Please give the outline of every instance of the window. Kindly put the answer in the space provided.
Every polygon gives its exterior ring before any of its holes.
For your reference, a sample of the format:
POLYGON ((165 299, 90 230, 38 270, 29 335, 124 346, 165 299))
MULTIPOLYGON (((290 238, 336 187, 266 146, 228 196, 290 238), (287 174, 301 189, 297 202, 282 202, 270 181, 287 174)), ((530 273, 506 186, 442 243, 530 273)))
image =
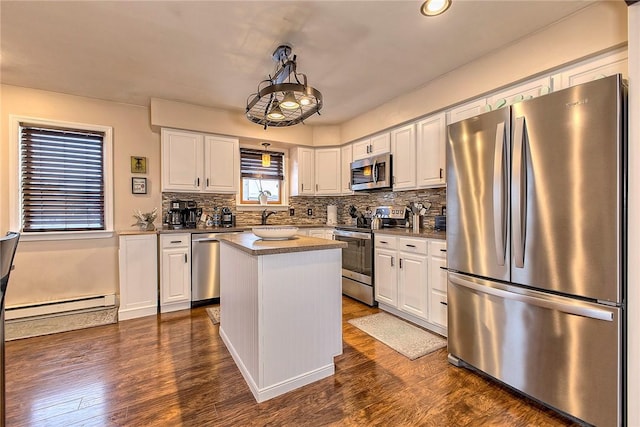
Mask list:
POLYGON ((241 187, 240 196, 240 203, 245 205, 260 204, 259 197, 263 191, 267 196, 267 204, 275 204, 279 205, 284 203, 283 191, 284 177, 284 153, 272 151, 268 152, 271 158, 269 166, 262 166, 262 156, 266 151, 246 148, 240 148, 241 187))
POLYGON ((75 235, 61 238, 96 237, 95 233, 112 232, 110 155, 111 145, 111 128, 85 125, 69 126, 75 124, 21 120, 16 123, 18 136, 17 171, 17 217, 12 220, 25 236, 32 235, 44 236, 75 235))

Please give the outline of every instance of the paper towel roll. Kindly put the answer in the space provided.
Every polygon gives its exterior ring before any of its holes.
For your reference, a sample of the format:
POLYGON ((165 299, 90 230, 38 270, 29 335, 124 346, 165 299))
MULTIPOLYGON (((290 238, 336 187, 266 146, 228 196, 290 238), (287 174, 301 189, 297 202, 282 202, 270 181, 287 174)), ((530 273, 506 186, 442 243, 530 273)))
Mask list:
POLYGON ((329 225, 333 225, 337 224, 337 206, 335 205, 328 205, 327 208, 327 224, 329 225))

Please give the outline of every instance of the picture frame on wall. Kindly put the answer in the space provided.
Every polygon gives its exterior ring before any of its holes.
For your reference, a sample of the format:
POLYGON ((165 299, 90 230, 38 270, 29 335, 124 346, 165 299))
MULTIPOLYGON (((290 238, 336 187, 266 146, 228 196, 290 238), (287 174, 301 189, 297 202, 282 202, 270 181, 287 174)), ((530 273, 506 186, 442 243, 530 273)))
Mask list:
POLYGON ((147 158, 145 157, 135 156, 131 156, 131 173, 135 173, 146 174, 147 172, 147 158))
POLYGON ((135 194, 147 194, 147 179, 145 178, 136 177, 132 177, 132 193, 135 194))

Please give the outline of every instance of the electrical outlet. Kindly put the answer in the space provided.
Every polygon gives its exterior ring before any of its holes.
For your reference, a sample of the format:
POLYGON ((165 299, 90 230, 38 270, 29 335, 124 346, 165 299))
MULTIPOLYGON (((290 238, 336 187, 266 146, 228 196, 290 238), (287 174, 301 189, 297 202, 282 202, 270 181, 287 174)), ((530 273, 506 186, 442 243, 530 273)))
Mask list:
POLYGON ((295 215, 295 211, 294 208, 289 208, 289 214, 290 216, 294 216, 295 215))
POLYGON ((308 216, 312 216, 313 215, 313 211, 312 208, 308 208, 307 210, 307 214, 308 216))

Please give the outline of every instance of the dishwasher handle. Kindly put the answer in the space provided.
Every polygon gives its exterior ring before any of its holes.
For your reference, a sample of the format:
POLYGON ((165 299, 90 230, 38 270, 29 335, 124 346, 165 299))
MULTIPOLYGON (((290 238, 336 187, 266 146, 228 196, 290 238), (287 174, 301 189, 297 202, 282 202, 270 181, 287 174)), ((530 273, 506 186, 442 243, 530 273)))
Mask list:
POLYGON ((217 238, 205 238, 201 239, 192 239, 192 242, 197 243, 215 242, 219 242, 219 239, 217 238))

